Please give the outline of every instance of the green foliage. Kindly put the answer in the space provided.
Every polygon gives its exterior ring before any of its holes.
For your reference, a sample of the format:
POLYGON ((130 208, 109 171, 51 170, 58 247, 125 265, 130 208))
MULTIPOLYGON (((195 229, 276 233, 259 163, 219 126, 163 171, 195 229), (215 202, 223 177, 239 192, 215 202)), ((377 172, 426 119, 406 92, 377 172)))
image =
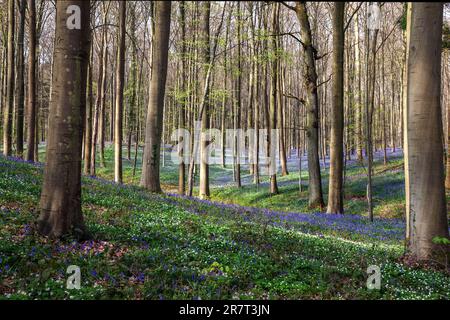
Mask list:
MULTIPOLYGON (((153 195, 136 186, 117 185, 106 180, 83 177, 82 184, 83 211, 88 228, 93 235, 93 240, 77 244, 69 239, 62 241, 49 241, 36 235, 31 227, 36 218, 43 167, 0 158, 0 299, 233 299, 346 299, 450 299, 450 282, 447 275, 435 271, 411 269, 397 262, 404 250, 401 244, 388 245, 363 238, 356 241, 347 241, 340 235, 317 236, 283 226, 270 226, 263 220, 247 220, 245 213, 226 210, 211 203, 164 195, 153 195), (379 292, 366 289, 367 265, 380 265, 382 272, 382 288, 379 292), (78 265, 81 270, 81 290, 66 290, 66 270, 68 265, 78 265)), ((107 167, 102 173, 109 174, 111 150, 106 151, 107 167)), ((217 175, 224 170, 215 168, 212 172, 217 175)))
POLYGON ((443 245, 450 245, 450 240, 448 238, 444 237, 434 237, 433 239, 433 243, 443 245))

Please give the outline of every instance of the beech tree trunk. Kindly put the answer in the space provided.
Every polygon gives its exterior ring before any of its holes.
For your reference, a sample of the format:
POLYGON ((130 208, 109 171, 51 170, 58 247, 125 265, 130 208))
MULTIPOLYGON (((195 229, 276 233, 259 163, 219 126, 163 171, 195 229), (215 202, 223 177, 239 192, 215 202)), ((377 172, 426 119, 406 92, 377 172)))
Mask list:
POLYGON ((306 130, 307 140, 307 153, 309 177, 309 184, 308 188, 309 196, 309 207, 313 208, 317 207, 324 208, 319 157, 319 101, 317 91, 317 77, 315 59, 315 50, 312 44, 312 35, 305 2, 297 2, 295 9, 301 27, 300 34, 305 54, 304 56, 306 65, 304 77, 305 81, 305 87, 307 91, 307 126, 306 130))
POLYGON ((363 131, 362 112, 363 114, 362 105, 361 78, 361 58, 360 45, 359 26, 359 22, 358 13, 356 13, 354 18, 355 54, 355 70, 356 86, 354 94, 355 110, 355 140, 356 146, 357 160, 361 162, 363 161, 363 131))
POLYGON ((14 97, 15 69, 15 53, 14 42, 15 20, 15 0, 8 0, 8 29, 7 50, 8 54, 7 63, 7 77, 6 106, 6 110, 4 110, 3 142, 3 152, 5 156, 12 156, 12 131, 13 119, 14 97))
MULTIPOLYGON (((200 43, 201 49, 200 51, 204 66, 204 77, 203 86, 210 86, 206 81, 208 71, 209 73, 210 55, 210 15, 211 5, 210 1, 204 1, 201 6, 201 36, 200 43)), ((209 168, 207 154, 207 148, 210 143, 201 137, 200 146, 200 151, 201 157, 200 166, 199 197, 204 200, 210 196, 209 181, 209 168)), ((210 122, 209 119, 210 115, 209 104, 209 89, 206 89, 207 95, 203 97, 205 103, 200 107, 204 110, 201 111, 201 123, 202 137, 205 130, 209 129, 210 122)))
POLYGON ((126 26, 126 1, 119 1, 119 28, 120 30, 119 35, 116 72, 116 92, 115 109, 114 132, 114 141, 115 151, 114 162, 115 182, 119 184, 123 182, 122 165, 122 149, 123 127, 123 113, 124 89, 125 67, 125 48, 126 26))
MULTIPOLYGON (((278 64, 276 55, 278 55, 277 49, 278 49, 276 37, 272 35, 270 42, 270 49, 275 56, 271 62, 271 84, 269 106, 270 131, 269 134, 269 154, 271 163, 276 161, 276 153, 280 152, 276 147, 276 141, 271 133, 272 132, 277 129, 277 94, 278 80, 277 76, 278 72, 278 64)), ((272 10, 272 32, 276 35, 279 8, 279 4, 274 4, 272 10)), ((270 173, 270 194, 278 194, 279 190, 278 189, 276 172, 271 172, 270 173)), ((272 164, 269 169, 273 171, 276 169, 276 164, 272 164)))
POLYGON ((343 151, 344 106, 344 54, 344 18, 345 2, 337 2, 334 4, 333 17, 333 85, 332 89, 333 95, 333 104, 331 110, 331 130, 330 153, 330 170, 329 185, 328 204, 327 213, 344 213, 343 202, 343 151))
POLYGON ((149 92, 149 102, 145 133, 145 147, 144 149, 141 185, 152 192, 161 192, 159 167, 160 163, 161 138, 162 132, 165 90, 168 64, 168 52, 170 28, 170 24, 171 2, 155 2, 156 20, 155 27, 152 66, 152 75, 149 92))
POLYGON ((444 252, 448 253, 448 247, 441 247, 433 242, 434 237, 449 237, 444 183, 441 102, 441 63, 443 8, 443 3, 412 3, 411 12, 411 19, 407 73, 408 77, 407 86, 407 143, 408 153, 407 157, 410 193, 408 216, 409 220, 408 249, 413 256, 420 260, 437 259, 441 260, 444 252))
MULTIPOLYGON (((186 79, 188 75, 187 69, 186 56, 187 52, 186 39, 186 18, 185 1, 181 1, 179 6, 180 14, 180 20, 182 37, 182 42, 181 46, 182 56, 181 65, 182 79, 186 79)), ((185 194, 186 179, 185 171, 184 152, 183 148, 180 148, 179 155, 180 160, 179 169, 178 193, 181 195, 185 194)), ((182 101, 180 106, 179 123, 179 129, 185 129, 186 125, 186 119, 187 97, 185 96, 187 87, 184 81, 182 81, 182 92, 183 96, 182 101)), ((187 141, 182 141, 185 143, 187 141)))
POLYGON ((56 4, 56 35, 54 58, 54 71, 52 79, 52 93, 49 116, 49 131, 46 151, 47 157, 40 203, 40 215, 37 222, 37 228, 41 235, 57 238, 72 232, 78 237, 82 237, 86 235, 81 206, 81 153, 86 95, 87 70, 90 45, 90 1, 80 0, 58 0, 56 4), (80 29, 68 29, 68 19, 76 19, 77 11, 74 18, 66 12, 69 6, 78 6, 80 10, 80 29))
POLYGON ((87 91, 88 99, 86 107, 87 108, 85 120, 84 143, 84 165, 83 172, 87 175, 91 175, 91 160, 92 138, 92 129, 93 103, 93 77, 92 73, 93 61, 93 50, 91 47, 91 56, 89 61, 88 72, 87 91))
POLYGON ((23 135, 24 131, 24 114, 25 92, 25 88, 24 75, 25 71, 24 58, 24 46, 25 24, 26 0, 20 0, 19 5, 19 18, 20 16, 19 25, 19 29, 17 42, 17 76, 16 99, 16 154, 18 158, 23 158, 24 144, 23 146, 24 139, 23 135))
POLYGON ((29 39, 28 66, 28 82, 27 84, 28 88, 27 92, 28 96, 27 107, 27 149, 26 160, 34 162, 35 160, 34 153, 35 155, 36 141, 35 135, 36 131, 36 55, 36 7, 35 0, 29 0, 28 6, 29 14, 29 19, 28 23, 29 29, 28 35, 29 39))

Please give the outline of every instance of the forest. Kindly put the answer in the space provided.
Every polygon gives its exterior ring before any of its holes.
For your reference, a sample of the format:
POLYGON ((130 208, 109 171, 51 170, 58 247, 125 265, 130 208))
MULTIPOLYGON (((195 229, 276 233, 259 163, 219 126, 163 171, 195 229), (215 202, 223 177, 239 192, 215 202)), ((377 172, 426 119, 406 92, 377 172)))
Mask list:
POLYGON ((449 3, 402 2, 205 1, 5 0, 0 5, 0 300, 446 300, 450 299, 450 230, 448 209, 450 204, 450 9, 449 3))

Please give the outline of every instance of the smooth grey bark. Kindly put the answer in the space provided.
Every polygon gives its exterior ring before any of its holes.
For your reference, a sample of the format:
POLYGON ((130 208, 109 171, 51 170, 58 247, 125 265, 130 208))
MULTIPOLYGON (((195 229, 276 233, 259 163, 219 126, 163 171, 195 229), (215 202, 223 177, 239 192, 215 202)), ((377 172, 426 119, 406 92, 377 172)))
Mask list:
POLYGON ((35 160, 34 153, 35 155, 36 141, 35 135, 36 131, 36 55, 36 7, 35 0, 29 0, 28 7, 29 14, 28 29, 29 44, 28 45, 28 82, 27 84, 28 88, 27 92, 28 96, 27 107, 27 149, 26 160, 34 162, 35 160))
POLYGON ((141 181, 141 185, 152 192, 161 192, 160 179, 160 157, 163 114, 164 108, 164 101, 168 62, 168 52, 170 28, 170 24, 171 2, 155 2, 155 17, 156 21, 155 25, 154 42, 152 64, 152 75, 149 92, 149 101, 145 133, 145 143, 141 181))
POLYGON ((116 72, 116 93, 114 123, 114 145, 115 149, 114 158, 114 164, 115 182, 120 184, 123 180, 122 163, 122 151, 123 129, 123 112, 124 92, 125 70, 125 56, 126 18, 126 1, 119 1, 119 31, 118 46, 116 72))
POLYGON ((444 180, 441 99, 441 62, 443 7, 443 3, 412 3, 411 8, 409 50, 407 66, 407 143, 408 153, 407 157, 410 193, 410 199, 408 215, 409 219, 408 249, 413 256, 419 260, 437 260, 448 259, 449 247, 444 245, 441 246, 433 242, 433 238, 438 237, 449 238, 444 180))
POLYGON ((203 76, 204 75, 203 87, 209 86, 206 92, 206 96, 203 97, 203 101, 201 115, 201 123, 202 137, 200 143, 200 151, 201 159, 200 163, 199 196, 202 199, 209 198, 210 194, 209 183, 209 168, 207 156, 207 149, 209 142, 203 138, 203 132, 209 129, 210 123, 209 88, 210 84, 206 82, 212 77, 207 75, 210 70, 209 66, 211 62, 210 37, 210 21, 211 1, 204 1, 201 5, 201 37, 200 41, 201 45, 201 56, 204 66, 203 76))
POLYGON ((333 99, 330 118, 331 118, 330 164, 329 188, 328 199, 328 204, 327 213, 344 213, 343 200, 343 154, 344 150, 343 146, 344 122, 344 45, 345 41, 344 28, 344 20, 345 2, 335 2, 333 13, 333 85, 332 89, 333 99))
POLYGON ((319 101, 317 91, 317 75, 315 59, 315 49, 312 43, 312 34, 305 2, 297 2, 295 8, 296 13, 301 26, 300 35, 305 54, 305 63, 306 65, 304 77, 305 85, 307 92, 306 106, 307 110, 307 126, 306 130, 307 142, 307 153, 309 177, 309 184, 308 188, 309 196, 309 206, 312 208, 317 207, 324 208, 319 157, 319 101))
POLYGON ((46 150, 47 158, 44 174, 40 205, 40 215, 37 222, 37 228, 40 234, 54 238, 58 238, 73 232, 78 238, 83 238, 86 234, 81 207, 81 152, 86 95, 87 70, 90 45, 90 1, 78 0, 58 0, 56 4, 56 23, 54 59, 54 65, 52 81, 52 93, 49 116, 49 132, 46 150), (74 4, 80 8, 81 29, 67 29, 67 7, 74 4))
MULTIPOLYGON (((180 13, 181 35, 182 42, 181 47, 181 51, 182 56, 181 61, 181 65, 182 79, 186 79, 188 71, 187 68, 187 61, 186 28, 186 16, 185 1, 181 1, 179 7, 180 13)), ((184 156, 184 151, 181 147, 179 151, 180 162, 178 171, 179 171, 178 192, 181 196, 185 194, 186 184, 186 178, 184 156)), ((183 95, 182 101, 180 105, 179 124, 179 129, 185 129, 186 125, 186 119, 187 97, 185 96, 187 87, 184 80, 182 83, 181 88, 183 95)))
POLYGON ((7 76, 6 83, 7 87, 6 94, 6 107, 4 111, 3 140, 3 154, 6 156, 12 156, 12 131, 13 119, 14 97, 15 75, 15 53, 14 42, 15 20, 15 0, 8 0, 8 29, 7 50, 8 54, 7 63, 7 76))
POLYGON ((23 158, 24 144, 24 131, 25 87, 24 75, 25 73, 24 41, 25 33, 25 26, 26 0, 20 0, 19 5, 19 28, 17 42, 17 72, 16 103, 16 154, 18 158, 23 158))

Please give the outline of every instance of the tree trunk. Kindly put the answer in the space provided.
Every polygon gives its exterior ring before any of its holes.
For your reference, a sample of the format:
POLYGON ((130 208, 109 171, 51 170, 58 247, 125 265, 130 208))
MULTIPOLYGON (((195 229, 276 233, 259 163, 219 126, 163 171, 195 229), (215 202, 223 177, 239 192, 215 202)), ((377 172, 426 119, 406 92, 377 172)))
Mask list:
MULTIPOLYGON (((276 173, 276 154, 280 151, 276 148, 277 136, 271 135, 277 128, 277 99, 278 75, 277 49, 278 49, 276 37, 272 35, 270 43, 272 45, 269 47, 271 51, 275 56, 271 62, 271 83, 269 107, 270 130, 269 135, 269 155, 271 164, 269 168, 270 184, 270 194, 278 194, 277 178, 276 173)), ((272 12, 272 32, 276 34, 278 20, 279 4, 277 3, 273 5, 272 12)))
POLYGON ((442 251, 449 252, 445 245, 441 248, 432 241, 434 237, 449 237, 444 182, 441 103, 441 64, 443 3, 412 3, 408 64, 407 105, 407 129, 409 174, 410 184, 409 221, 408 248, 411 254, 419 260, 442 259, 442 251))
POLYGON ((122 165, 122 149, 123 127, 123 107, 125 67, 125 48, 126 26, 126 1, 119 1, 119 30, 120 28, 118 43, 116 74, 116 92, 115 109, 114 132, 114 141, 115 151, 114 162, 115 182, 120 184, 123 182, 122 165))
POLYGON ((136 105, 137 68, 137 59, 136 18, 136 2, 131 7, 130 35, 132 43, 132 54, 129 69, 129 74, 128 87, 131 92, 128 101, 128 115, 127 138, 127 160, 131 161, 131 153, 132 137, 135 132, 136 128, 136 118, 135 113, 136 105))
MULTIPOLYGON (((181 49, 182 58, 181 62, 182 66, 182 79, 187 79, 186 57, 187 53, 186 40, 186 18, 185 1, 181 1, 179 9, 180 11, 181 36, 182 40, 181 49)), ((179 171, 178 192, 181 196, 185 194, 185 187, 186 183, 184 155, 184 152, 183 148, 180 148, 179 155, 180 162, 179 167, 179 171)), ((186 87, 185 81, 182 80, 182 94, 183 96, 180 108, 179 121, 179 129, 185 129, 186 125, 186 110, 187 106, 186 87)), ((183 136, 183 142, 186 143, 186 142, 183 136)))
MULTIPOLYGON (((202 137, 200 143, 201 162, 200 163, 200 174, 199 197, 202 199, 209 198, 210 194, 209 185, 209 168, 207 154, 208 141, 203 137, 203 133, 209 128, 209 118, 210 114, 209 105, 209 89, 207 89, 208 94, 203 97, 204 101, 204 105, 202 106, 201 119, 201 123, 202 137)), ((202 3, 201 33, 201 37, 200 41, 202 50, 201 51, 201 55, 204 65, 204 86, 207 86, 206 80, 206 76, 209 70, 210 58, 210 14, 211 4, 209 0, 202 3)))
POLYGON ((354 21, 355 50, 355 70, 356 86, 354 94, 355 108, 355 132, 357 160, 361 162, 363 161, 363 134, 362 123, 362 105, 361 80, 362 76, 361 69, 361 60, 360 45, 359 26, 359 22, 358 13, 355 14, 354 21))
POLYGON ((323 208, 324 206, 321 181, 321 177, 319 157, 319 121, 318 117, 319 113, 319 102, 317 92, 317 77, 315 61, 315 50, 312 44, 312 39, 311 30, 305 2, 297 2, 295 9, 301 28, 300 34, 305 54, 306 71, 304 75, 305 83, 305 87, 307 91, 307 124, 306 133, 308 142, 307 143, 308 170, 309 172, 309 207, 312 208, 318 207, 323 208))
POLYGON ((155 2, 156 18, 155 32, 152 63, 152 75, 150 83, 149 96, 149 101, 145 133, 145 147, 144 149, 141 185, 152 192, 161 192, 159 167, 160 161, 161 138, 162 132, 165 90, 168 64, 168 52, 170 28, 170 22, 171 2, 155 2))
POLYGON ((91 57, 89 61, 88 72, 88 76, 87 87, 88 85, 87 93, 88 97, 87 106, 86 105, 87 110, 85 119, 84 142, 84 167, 83 171, 85 175, 91 175, 91 160, 92 138, 92 127, 93 105, 93 77, 92 73, 93 61, 93 48, 91 48, 91 57))
POLYGON ((12 156, 12 132, 14 100, 14 86, 15 76, 14 59, 15 55, 14 44, 15 18, 15 0, 8 0, 8 30, 7 49, 8 53, 7 66, 7 85, 6 100, 7 104, 4 113, 3 140, 3 152, 5 156, 12 156))
POLYGON ((235 177, 237 189, 241 187, 241 168, 240 164, 241 160, 241 129, 240 131, 241 121, 242 103, 241 98, 242 96, 241 92, 242 86, 241 54, 242 50, 241 40, 241 36, 242 23, 240 19, 241 13, 240 8, 240 4, 238 1, 237 6, 237 37, 238 41, 237 50, 237 68, 236 91, 236 95, 234 117, 234 143, 235 165, 235 177))
POLYGON ((372 30, 372 36, 369 29, 367 29, 367 40, 369 44, 366 59, 367 57, 366 78, 367 82, 366 89, 366 99, 365 103, 366 109, 366 141, 367 167, 367 178, 368 176, 367 191, 368 213, 370 221, 373 221, 373 198, 372 194, 373 156, 373 133, 372 135, 374 106, 376 75, 376 59, 377 45, 378 29, 372 30))
POLYGON ((18 158, 23 158, 23 145, 24 139, 23 135, 24 131, 24 113, 25 91, 24 72, 25 68, 24 61, 24 46, 25 24, 26 0, 20 0, 19 5, 19 12, 20 14, 18 38, 17 63, 17 85, 16 89, 17 94, 16 99, 16 154, 18 158))
POLYGON ((344 74, 343 70, 344 60, 344 17, 345 3, 341 2, 336 2, 334 6, 333 17, 333 99, 333 104, 331 110, 331 130, 330 153, 330 168, 329 187, 328 204, 327 213, 344 213, 343 202, 343 125, 344 119, 343 114, 344 110, 343 106, 344 100, 343 94, 344 74))
POLYGON ((26 160, 34 162, 35 158, 34 156, 36 145, 35 141, 36 139, 35 135, 36 131, 36 56, 36 7, 35 0, 29 0, 28 6, 29 14, 29 35, 28 33, 29 41, 28 66, 28 86, 27 117, 27 151, 26 160))
POLYGON ((81 237, 85 236, 85 228, 81 208, 81 152, 84 112, 85 112, 87 72, 90 44, 90 1, 74 0, 61 0, 56 2, 56 35, 54 58, 54 73, 52 79, 52 93, 49 117, 49 131, 46 151, 47 157, 40 203, 40 215, 37 222, 37 228, 42 235, 57 238, 69 233, 74 232, 76 236, 81 237), (68 25, 70 17, 66 12, 70 5, 77 5, 80 9, 80 29, 69 29, 68 25))

